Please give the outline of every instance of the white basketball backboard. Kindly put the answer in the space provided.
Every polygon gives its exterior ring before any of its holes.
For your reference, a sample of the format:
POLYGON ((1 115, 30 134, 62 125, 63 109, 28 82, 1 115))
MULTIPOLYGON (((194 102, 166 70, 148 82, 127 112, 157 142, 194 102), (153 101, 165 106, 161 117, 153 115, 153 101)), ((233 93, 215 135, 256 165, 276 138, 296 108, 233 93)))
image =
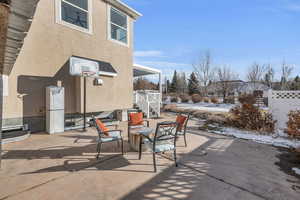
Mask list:
POLYGON ((70 74, 74 76, 83 76, 83 73, 89 73, 94 75, 98 75, 99 73, 99 66, 98 62, 97 62, 90 60, 85 59, 76 57, 71 57, 70 60, 70 74))

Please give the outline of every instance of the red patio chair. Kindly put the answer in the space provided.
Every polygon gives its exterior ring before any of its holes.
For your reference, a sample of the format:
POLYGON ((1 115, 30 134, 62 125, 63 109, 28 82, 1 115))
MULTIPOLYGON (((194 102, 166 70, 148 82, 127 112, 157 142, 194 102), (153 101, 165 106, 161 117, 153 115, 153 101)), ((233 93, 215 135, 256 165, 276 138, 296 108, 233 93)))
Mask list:
POLYGON ((177 136, 180 137, 178 136, 182 136, 184 137, 185 147, 187 147, 186 134, 187 125, 190 118, 190 113, 179 113, 176 118, 176 122, 178 123, 178 131, 177 136))

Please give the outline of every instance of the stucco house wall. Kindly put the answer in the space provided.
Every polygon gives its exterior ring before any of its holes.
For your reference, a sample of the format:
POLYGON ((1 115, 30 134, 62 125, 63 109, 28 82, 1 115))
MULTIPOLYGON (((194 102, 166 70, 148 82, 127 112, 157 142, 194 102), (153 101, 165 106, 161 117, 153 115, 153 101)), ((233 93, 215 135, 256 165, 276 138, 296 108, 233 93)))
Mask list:
POLYGON ((55 6, 55 0, 40 0, 34 18, 31 28, 26 38, 21 52, 8 78, 8 83, 9 87, 8 96, 4 97, 3 111, 4 121, 3 119, 4 126, 22 124, 27 123, 33 132, 44 130, 45 124, 45 87, 52 85, 57 85, 58 80, 65 89, 65 112, 70 114, 75 113, 79 113, 83 111, 83 80, 79 77, 73 77, 69 75, 69 69, 68 60, 73 55, 108 62, 112 64, 118 75, 115 77, 102 77, 105 83, 101 86, 93 86, 93 79, 87 80, 87 112, 109 111, 117 109, 132 108, 133 90, 133 19, 129 17, 129 46, 121 45, 112 41, 108 40, 108 7, 106 2, 102 0, 91 0, 92 4, 92 25, 93 33, 91 34, 75 30, 60 24, 56 23, 55 6))

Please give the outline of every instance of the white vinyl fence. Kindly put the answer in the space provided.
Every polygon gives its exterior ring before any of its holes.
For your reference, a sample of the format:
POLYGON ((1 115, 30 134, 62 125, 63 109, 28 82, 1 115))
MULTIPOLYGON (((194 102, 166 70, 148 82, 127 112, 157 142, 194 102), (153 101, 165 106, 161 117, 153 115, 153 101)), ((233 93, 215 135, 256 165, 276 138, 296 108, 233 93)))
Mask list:
POLYGON ((269 92, 268 99, 269 109, 273 116, 276 121, 277 119, 277 125, 276 125, 279 130, 283 130, 286 128, 286 124, 288 120, 288 113, 291 111, 296 110, 300 110, 300 91, 278 91, 270 90, 269 92))
POLYGON ((150 91, 136 91, 135 90, 133 99, 135 104, 146 114, 147 118, 160 117, 161 96, 162 95, 158 92, 150 91))

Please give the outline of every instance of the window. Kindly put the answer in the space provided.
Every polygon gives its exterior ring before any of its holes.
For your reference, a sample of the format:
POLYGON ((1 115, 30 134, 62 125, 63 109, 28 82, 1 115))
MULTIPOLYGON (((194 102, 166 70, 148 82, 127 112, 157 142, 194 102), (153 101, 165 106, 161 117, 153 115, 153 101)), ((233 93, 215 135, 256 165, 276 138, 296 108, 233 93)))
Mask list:
POLYGON ((128 44, 128 30, 127 15, 124 14, 118 10, 112 7, 110 9, 110 39, 120 42, 124 44, 128 44))
POLYGON ((58 2, 57 5, 59 13, 57 15, 57 19, 58 23, 65 25, 78 30, 91 33, 91 9, 89 3, 90 0, 55 0, 58 2))

